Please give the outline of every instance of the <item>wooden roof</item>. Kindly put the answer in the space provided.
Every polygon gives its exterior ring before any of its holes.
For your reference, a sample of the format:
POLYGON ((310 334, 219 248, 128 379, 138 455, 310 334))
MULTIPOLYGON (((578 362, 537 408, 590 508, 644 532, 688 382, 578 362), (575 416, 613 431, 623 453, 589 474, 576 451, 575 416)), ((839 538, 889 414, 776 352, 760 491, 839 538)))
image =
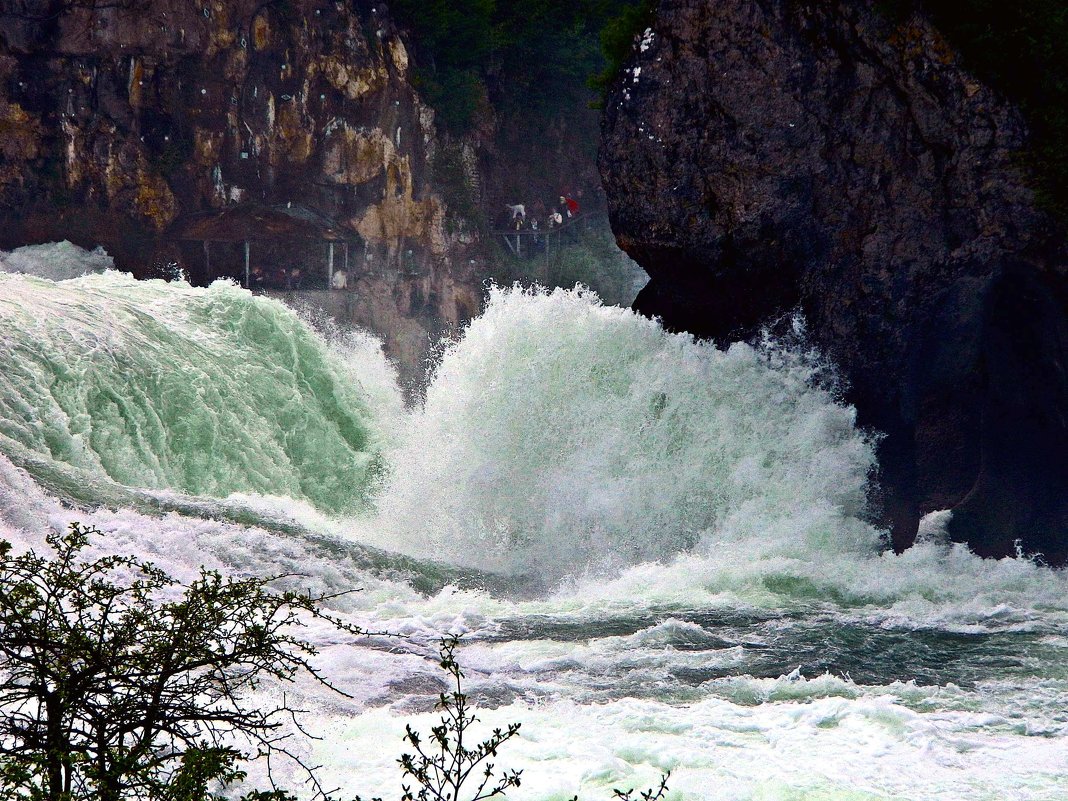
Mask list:
POLYGON ((274 240, 311 240, 342 241, 354 239, 355 235, 344 231, 334 221, 314 210, 298 204, 286 204, 270 206, 255 204, 241 204, 227 207, 223 209, 186 215, 174 222, 170 237, 181 240, 229 242, 274 240))

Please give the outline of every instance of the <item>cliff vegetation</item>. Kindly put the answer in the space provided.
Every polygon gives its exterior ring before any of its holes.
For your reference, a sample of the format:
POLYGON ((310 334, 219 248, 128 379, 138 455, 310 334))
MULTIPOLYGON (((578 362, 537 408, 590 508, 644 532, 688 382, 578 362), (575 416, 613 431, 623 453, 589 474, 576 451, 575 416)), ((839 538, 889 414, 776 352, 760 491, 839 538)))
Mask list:
POLYGON ((629 52, 635 20, 650 14, 649 0, 633 0, 621 3, 610 0, 430 0, 395 0, 391 7, 400 22, 411 30, 417 56, 423 59, 415 74, 415 83, 429 103, 438 111, 440 123, 452 133, 465 133, 475 127, 487 101, 504 114, 533 109, 549 115, 569 107, 577 99, 590 100, 589 80, 601 77, 609 64, 618 66, 629 52))

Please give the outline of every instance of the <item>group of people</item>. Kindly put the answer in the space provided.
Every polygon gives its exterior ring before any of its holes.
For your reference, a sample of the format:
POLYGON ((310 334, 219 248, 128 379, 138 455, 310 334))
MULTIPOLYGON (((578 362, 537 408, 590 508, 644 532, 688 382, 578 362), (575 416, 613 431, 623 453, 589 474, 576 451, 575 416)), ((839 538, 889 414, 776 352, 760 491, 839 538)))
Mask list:
POLYGON ((302 268, 295 266, 289 268, 279 267, 269 271, 260 265, 256 265, 251 268, 249 279, 249 289, 255 290, 272 289, 301 290, 304 280, 304 274, 302 268))
MULTIPOLYGON (((269 271, 258 265, 252 267, 249 276, 249 288, 255 290, 273 289, 278 290, 299 290, 305 288, 305 274, 301 267, 279 268, 269 271)), ((343 269, 338 269, 333 271, 330 281, 330 289, 339 290, 349 289, 349 274, 343 269)), ((312 289, 321 288, 321 285, 315 287, 313 283, 312 289)))
POLYGON ((507 224, 508 229, 518 231, 526 231, 552 230, 561 226, 568 220, 578 216, 580 212, 580 203, 569 194, 565 193, 559 196, 558 202, 548 207, 539 201, 532 209, 532 213, 528 216, 526 204, 506 204, 505 208, 508 215, 507 224), (544 224, 540 221, 545 220, 544 224))

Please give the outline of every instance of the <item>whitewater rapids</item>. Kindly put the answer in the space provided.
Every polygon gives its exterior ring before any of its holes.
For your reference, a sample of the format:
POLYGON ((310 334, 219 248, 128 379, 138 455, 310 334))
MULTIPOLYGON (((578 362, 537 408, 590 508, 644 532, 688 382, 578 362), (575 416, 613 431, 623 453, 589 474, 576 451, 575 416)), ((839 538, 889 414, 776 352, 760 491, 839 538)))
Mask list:
POLYGON ((771 341, 718 351, 581 292, 494 289, 485 313, 445 349, 419 409, 405 410, 393 371, 375 341, 363 334, 316 331, 283 305, 222 282, 201 290, 179 283, 139 282, 108 269, 107 258, 66 245, 0 255, 0 536, 22 547, 40 547, 46 531, 79 519, 105 531, 95 550, 138 554, 186 578, 201 564, 240 574, 292 573, 312 592, 363 587, 338 608, 356 622, 405 636, 353 644, 316 629, 322 668, 355 697, 350 701, 302 685, 309 725, 324 739, 307 743, 309 759, 323 763, 325 783, 365 797, 397 793, 404 722, 428 729, 439 682, 432 655, 442 633, 464 633, 461 661, 486 724, 522 721, 521 736, 501 751, 499 764, 525 770, 514 799, 608 798, 613 787, 648 786, 669 769, 672 799, 784 800, 1068 799, 1068 577, 1026 559, 983 561, 944 539, 940 515, 926 520, 924 542, 899 557, 883 550, 883 533, 867 521, 875 433, 856 430, 853 410, 838 402, 817 354, 771 341))

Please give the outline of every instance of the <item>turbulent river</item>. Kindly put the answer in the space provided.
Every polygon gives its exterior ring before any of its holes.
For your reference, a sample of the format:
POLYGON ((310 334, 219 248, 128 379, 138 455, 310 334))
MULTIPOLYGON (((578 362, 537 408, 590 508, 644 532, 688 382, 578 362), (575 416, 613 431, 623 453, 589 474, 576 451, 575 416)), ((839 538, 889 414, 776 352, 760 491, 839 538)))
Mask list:
POLYGON ((185 578, 202 564, 238 575, 297 574, 288 581, 316 593, 362 588, 338 601, 338 612, 367 627, 403 636, 356 641, 313 627, 321 667, 352 700, 304 684, 286 691, 309 709, 307 756, 344 795, 398 797, 404 723, 428 730, 440 684, 435 645, 445 633, 463 634, 459 657, 484 724, 522 723, 521 735, 501 749, 498 765, 525 771, 514 799, 608 799, 613 788, 647 787, 670 769, 670 798, 770 801, 904 799, 1068 800, 1068 576, 1025 559, 983 561, 943 538, 944 513, 924 519, 920 544, 900 556, 888 553, 866 514, 874 463, 872 435, 856 430, 853 411, 836 401, 825 364, 801 346, 770 341, 718 351, 581 292, 494 290, 485 313, 444 350, 419 407, 406 410, 391 367, 369 335, 313 328, 284 305, 221 282, 205 290, 100 271, 108 259, 60 244, 0 256, 0 344, 0 538, 39 549, 48 530, 79 520, 102 529, 94 550, 138 554, 185 578))

